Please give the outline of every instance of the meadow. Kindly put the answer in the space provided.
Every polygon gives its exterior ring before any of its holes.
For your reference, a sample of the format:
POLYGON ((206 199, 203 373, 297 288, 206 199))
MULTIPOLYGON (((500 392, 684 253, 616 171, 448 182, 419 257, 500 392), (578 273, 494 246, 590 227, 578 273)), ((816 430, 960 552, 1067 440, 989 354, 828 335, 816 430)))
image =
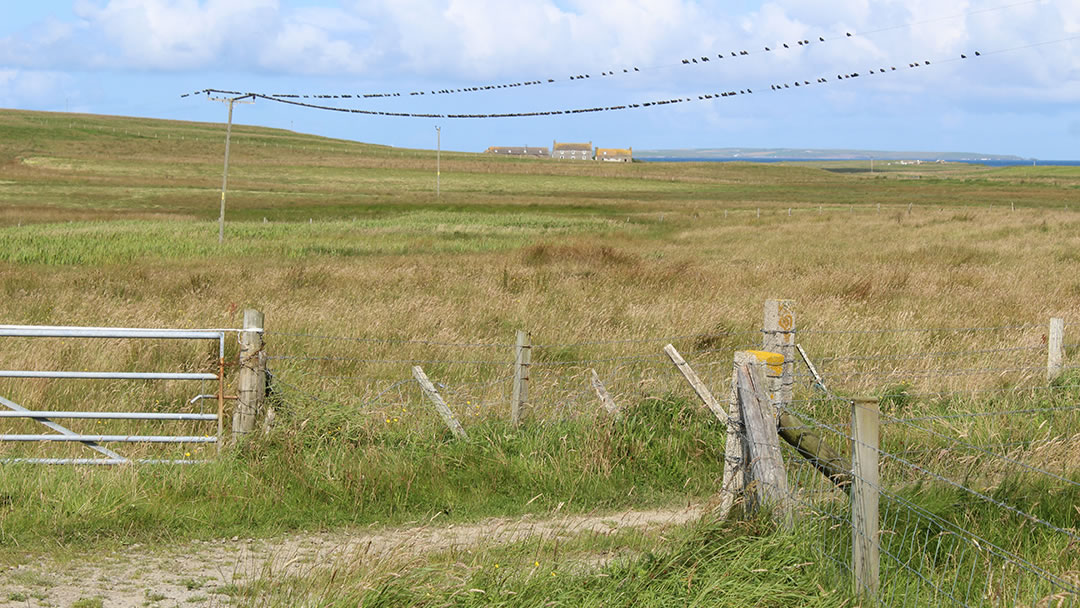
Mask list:
MULTIPOLYGON (((801 343, 836 379, 831 389, 849 395, 889 395, 882 408, 911 416, 1022 408, 1046 410, 1076 405, 1076 323, 1080 316, 1080 168, 938 165, 865 167, 851 163, 689 163, 577 164, 443 152, 440 196, 435 196, 435 152, 384 147, 247 126, 234 127, 224 244, 216 243, 224 137, 221 125, 2 110, 0 121, 0 323, 148 327, 236 327, 246 307, 266 313, 268 354, 299 359, 276 361, 278 419, 269 433, 193 467, 103 469, 0 467, 0 564, 12 565, 134 543, 159 544, 438 521, 465 523, 487 518, 710 504, 722 473, 723 431, 665 367, 611 363, 620 358, 655 356, 667 340, 699 361, 718 395, 725 395, 732 351, 759 343, 763 299, 795 299, 801 343), (402 416, 371 410, 368 395, 409 374, 406 360, 439 360, 424 369, 452 388, 472 440, 454 443, 413 393, 401 398, 402 416), (502 384, 464 403, 468 384, 499 380, 518 329, 529 330, 537 347, 536 408, 522 427, 508 425, 502 384), (628 414, 618 426, 571 402, 564 386, 591 367, 610 379, 628 414), (1049 391, 1028 390, 1045 385, 1045 325, 1051 316, 1067 319, 1067 375, 1049 391), (960 354, 915 370, 902 357, 926 352, 960 354), (858 366, 898 356, 896 367, 858 366), (450 345, 496 345, 494 352, 450 345), (996 328, 976 333, 941 328, 996 328), (941 369, 994 371, 941 374, 941 369), (495 359, 490 369, 470 362, 495 359)), ((831 569, 797 566, 821 561, 813 531, 778 532, 767 521, 715 522, 707 519, 659 538, 640 533, 484 545, 464 553, 405 556, 378 569, 358 560, 327 571, 316 568, 299 576, 270 572, 228 590, 232 602, 268 605, 491 605, 629 605, 646 596, 655 605, 711 604, 722 591, 733 605, 842 605, 851 586, 831 569)), ((202 371, 217 356, 198 344, 3 338, 0 367, 202 371)), ((1078 529, 1075 486, 1047 489, 975 451, 958 458, 941 437, 901 430, 886 435, 886 445, 922 450, 920 464, 956 476, 1065 530, 1078 529)), ((897 492, 1064 577, 1080 572, 1080 560, 1061 538, 1022 534, 1022 524, 940 487, 923 486, 896 470, 897 492)), ((1029 441, 1008 454, 1076 481, 1076 410, 1008 418, 960 418, 937 428, 974 442, 1029 441)), ((116 409, 181 407, 191 387, 114 383, 4 380, 0 395, 30 407, 116 409)), ((816 411, 832 422, 845 412, 820 402, 816 411)), ((34 425, 4 421, 5 432, 27 432, 34 425)), ((0 444, 0 456, 36 449, 0 444)))

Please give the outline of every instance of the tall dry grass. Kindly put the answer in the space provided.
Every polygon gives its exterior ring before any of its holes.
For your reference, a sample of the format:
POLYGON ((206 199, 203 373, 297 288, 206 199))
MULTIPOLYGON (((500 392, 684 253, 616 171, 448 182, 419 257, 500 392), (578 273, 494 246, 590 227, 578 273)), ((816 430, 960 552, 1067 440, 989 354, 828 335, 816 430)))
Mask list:
MULTIPOLYGON (((219 152, 212 126, 122 122, 85 116, 79 133, 37 115, 2 113, 0 127, 19 137, 0 139, 0 319, 7 323, 181 327, 235 327, 248 306, 265 312, 268 352, 275 375, 280 425, 271 438, 199 472, 156 471, 114 480, 107 472, 19 473, 13 500, 25 505, 44 492, 84 483, 126 517, 114 525, 98 510, 94 528, 117 538, 201 534, 184 517, 205 517, 212 534, 356 523, 340 505, 367 505, 382 518, 426 515, 428 495, 454 499, 467 514, 521 511, 530 484, 541 478, 555 505, 586 469, 604 474, 591 497, 606 504, 634 504, 640 486, 658 485, 653 502, 707 494, 720 464, 690 461, 722 447, 660 349, 672 340, 722 398, 728 390, 731 351, 759 345, 762 301, 776 297, 796 300, 798 338, 836 393, 886 395, 886 414, 896 417, 1075 405, 1075 375, 1044 392, 1045 326, 1051 315, 1067 318, 1068 367, 1075 369, 1080 281, 1075 275, 1080 225, 1071 202, 1077 174, 959 167, 872 177, 805 167, 691 164, 608 167, 453 157, 444 162, 443 199, 431 196, 430 154, 307 139, 279 132, 239 129, 226 245, 215 244, 219 152), (524 436, 506 427, 508 380, 514 333, 529 330, 535 346, 532 401, 524 436), (393 386, 419 361, 440 385, 457 413, 484 441, 451 446, 413 384, 393 386), (587 379, 595 368, 619 402, 646 412, 626 434, 606 436, 587 379), (181 509, 203 499, 220 507, 239 478, 238 495, 259 506, 268 486, 289 498, 287 518, 276 522, 256 513, 181 509), (383 494, 362 485, 366 466, 432 472, 420 496, 394 486, 393 475, 377 477, 383 494), (508 476, 516 489, 510 500, 500 498, 496 481, 508 476), (471 498, 457 492, 480 478, 486 490, 471 498), (304 498, 335 501, 333 509, 304 498), (473 459, 492 466, 470 470, 473 459)), ((7 368, 204 371, 217 356, 201 344, 2 339, 0 365, 7 368)), ((180 409, 201 386, 158 383, 0 382, 0 393, 31 408, 180 409)), ((1075 415, 1044 412, 1021 417, 934 421, 925 425, 979 445, 1022 441, 1010 455, 1075 476, 1066 441, 1075 434, 1075 415)), ((934 434, 910 429, 885 434, 889 450, 920 450, 919 461, 951 474, 988 467, 979 482, 992 487, 1010 473, 934 434)), ((0 530, 0 538, 76 537, 81 493, 67 490, 35 519, 0 530)), ((797 396, 822 419, 841 425, 847 413, 823 400, 803 374, 797 396)))

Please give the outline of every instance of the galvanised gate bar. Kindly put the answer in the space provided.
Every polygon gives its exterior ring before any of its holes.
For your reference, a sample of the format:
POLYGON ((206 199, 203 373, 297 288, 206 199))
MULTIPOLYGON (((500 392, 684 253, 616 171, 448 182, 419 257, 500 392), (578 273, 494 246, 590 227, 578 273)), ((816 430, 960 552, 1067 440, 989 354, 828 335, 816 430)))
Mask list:
POLYGON ((80 442, 104 456, 93 458, 14 458, 0 459, 0 463, 65 464, 83 464, 112 465, 132 462, 174 464, 195 463, 199 460, 129 459, 99 444, 104 443, 196 443, 220 445, 224 410, 224 364, 225 334, 236 330, 218 329, 202 330, 0 325, 0 337, 99 339, 127 339, 216 340, 218 344, 218 363, 216 372, 192 373, 155 372, 0 370, 0 378, 30 379, 35 378, 58 379, 204 381, 217 381, 217 393, 213 395, 196 395, 190 403, 205 399, 217 399, 217 413, 120 412, 58 411, 26 408, 0 395, 0 405, 8 409, 0 409, 0 419, 21 418, 34 420, 53 430, 56 434, 0 434, 0 442, 80 442), (217 422, 216 435, 117 435, 76 433, 52 421, 56 419, 187 421, 217 422))

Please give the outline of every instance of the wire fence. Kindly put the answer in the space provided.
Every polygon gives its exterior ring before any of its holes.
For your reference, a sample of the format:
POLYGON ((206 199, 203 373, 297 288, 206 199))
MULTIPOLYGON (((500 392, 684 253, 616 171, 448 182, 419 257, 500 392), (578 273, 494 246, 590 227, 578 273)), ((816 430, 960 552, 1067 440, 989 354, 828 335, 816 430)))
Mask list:
MULTIPOLYGON (((409 370, 414 366, 421 366, 456 416, 462 420, 508 417, 515 370, 515 344, 494 342, 461 343, 452 341, 381 339, 314 334, 266 332, 275 352, 303 352, 268 356, 273 394, 331 404, 355 420, 366 419, 368 424, 437 424, 409 370)), ((634 403, 644 399, 686 394, 686 383, 661 349, 671 342, 696 361, 696 369, 718 387, 729 382, 732 351, 751 346, 755 331, 728 334, 663 336, 652 338, 531 345, 532 359, 529 369, 526 419, 539 423, 595 414, 601 409, 591 379, 594 371, 619 406, 634 403), (717 349, 717 340, 728 345, 717 349)))
MULTIPOLYGON (((815 371, 801 361, 794 370, 792 396, 782 410, 841 454, 853 444, 849 395, 876 396, 881 409, 879 498, 881 585, 872 600, 882 606, 1080 606, 1080 458, 1080 357, 1075 344, 1066 342, 1060 371, 1048 381, 1046 324, 856 330, 811 327, 794 333, 815 371)), ((342 425, 366 425, 366 432, 445 432, 408 370, 420 365, 464 426, 508 418, 515 374, 515 345, 508 341, 466 342, 267 332, 272 391, 283 401, 307 401, 342 425)), ((732 391, 733 352, 761 348, 763 332, 749 330, 614 340, 592 339, 532 345, 525 424, 540 424, 570 418, 606 415, 591 381, 594 371, 618 406, 630 406, 651 398, 698 399, 662 348, 673 343, 718 401, 725 402, 732 391)), ((789 486, 803 525, 812 530, 821 559, 822 582, 851 588, 853 531, 851 497, 794 448, 783 446, 789 486)))
MULTIPOLYGON (((880 586, 871 600, 881 606, 1080 606, 1080 532, 1076 527, 1075 497, 1080 496, 1075 466, 1070 478, 1029 464, 1014 455, 1000 454, 908 421, 883 416, 879 466, 881 477, 873 486, 879 497, 880 532, 876 540, 880 551, 880 586), (967 457, 922 458, 904 453, 901 448, 925 433, 968 451, 967 457), (1046 508, 1041 502, 1059 500, 1060 508, 1046 508)), ((788 446, 785 455, 792 492, 805 523, 817 530, 817 547, 835 583, 842 586, 853 577, 852 546, 858 533, 852 522, 850 498, 788 446)), ((816 408, 806 404, 786 409, 806 428, 811 428, 828 443, 838 447, 855 441, 846 420, 824 421, 816 408)), ((851 408, 849 400, 829 395, 815 405, 831 405, 836 412, 851 408)), ((1077 419, 1075 407, 1069 409, 1074 430, 1077 419)))

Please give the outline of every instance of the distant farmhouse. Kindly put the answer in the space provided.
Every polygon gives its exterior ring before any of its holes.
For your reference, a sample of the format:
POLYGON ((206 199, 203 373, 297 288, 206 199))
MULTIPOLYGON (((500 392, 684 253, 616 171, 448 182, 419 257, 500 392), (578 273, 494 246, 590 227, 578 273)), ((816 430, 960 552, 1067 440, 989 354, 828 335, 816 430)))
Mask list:
POLYGON ((560 143, 553 140, 552 154, 552 158, 558 160, 591 160, 593 157, 593 151, 592 142, 582 143, 560 143))
POLYGON ((623 149, 607 148, 597 148, 595 156, 596 160, 606 162, 632 162, 633 157, 632 152, 632 148, 623 149))
POLYGON ((502 156, 528 157, 535 158, 551 158, 557 160, 568 160, 585 161, 594 160, 606 162, 633 162, 632 148, 621 149, 617 148, 593 148, 592 142, 578 143, 573 143, 553 141, 553 145, 551 151, 544 147, 514 146, 491 146, 484 153, 502 156))
POLYGON ((487 149, 485 153, 499 155, 525 157, 544 158, 549 158, 551 155, 546 147, 512 146, 492 146, 487 149))

